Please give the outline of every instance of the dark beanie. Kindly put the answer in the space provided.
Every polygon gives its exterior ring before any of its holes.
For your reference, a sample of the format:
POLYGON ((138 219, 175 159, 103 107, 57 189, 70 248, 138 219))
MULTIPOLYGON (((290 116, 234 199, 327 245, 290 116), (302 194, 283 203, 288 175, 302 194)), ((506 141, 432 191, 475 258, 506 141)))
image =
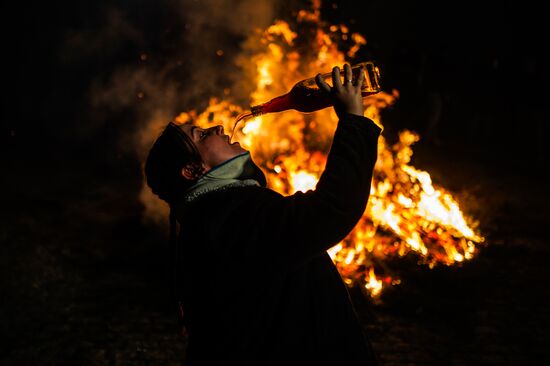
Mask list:
POLYGON ((161 134, 155 141, 150 150, 147 157, 144 168, 147 184, 158 197, 169 203, 181 196, 186 190, 196 182, 195 180, 189 180, 184 178, 181 172, 183 167, 189 164, 202 162, 200 156, 193 142, 182 129, 171 121, 165 128, 161 134))

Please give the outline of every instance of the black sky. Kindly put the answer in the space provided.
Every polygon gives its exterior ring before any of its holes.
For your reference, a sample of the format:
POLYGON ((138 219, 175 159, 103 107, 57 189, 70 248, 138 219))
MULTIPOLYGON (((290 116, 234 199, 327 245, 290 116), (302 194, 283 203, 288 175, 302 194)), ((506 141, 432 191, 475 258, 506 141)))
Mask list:
MULTIPOLYGON (((428 93, 436 92, 444 103, 438 131, 441 141, 463 144, 480 151, 489 160, 498 160, 503 155, 521 165, 524 159, 546 162, 547 113, 544 106, 542 12, 527 2, 498 1, 480 2, 470 0, 447 2, 414 2, 400 1, 361 1, 361 8, 353 1, 324 1, 322 7, 322 18, 334 23, 345 23, 366 37, 368 54, 381 63, 386 91, 396 87, 401 93, 400 101, 385 115, 390 129, 412 128, 422 133, 426 130, 425 120, 430 108, 428 93)), ((148 72, 153 73, 177 54, 186 66, 193 64, 176 45, 187 44, 191 49, 199 45, 217 47, 215 43, 239 45, 246 35, 227 25, 206 22, 200 26, 208 28, 209 38, 218 30, 219 39, 185 38, 193 25, 193 18, 173 9, 193 9, 205 16, 214 9, 202 9, 197 1, 116 1, 87 2, 23 2, 4 4, 3 44, 6 78, 2 143, 12 153, 41 148, 54 149, 58 147, 97 143, 98 139, 114 145, 131 123, 135 111, 130 103, 122 108, 100 111, 93 104, 93 89, 109 84, 118 70, 138 64, 141 53, 150 55, 148 72)), ((273 17, 283 17, 308 1, 273 2, 273 17)), ((173 74, 185 86, 186 72, 181 69, 173 74)), ((243 14, 229 14, 239 23, 243 14)), ((212 91, 205 87, 204 95, 212 91)), ((182 110, 189 107, 182 102, 182 110)))

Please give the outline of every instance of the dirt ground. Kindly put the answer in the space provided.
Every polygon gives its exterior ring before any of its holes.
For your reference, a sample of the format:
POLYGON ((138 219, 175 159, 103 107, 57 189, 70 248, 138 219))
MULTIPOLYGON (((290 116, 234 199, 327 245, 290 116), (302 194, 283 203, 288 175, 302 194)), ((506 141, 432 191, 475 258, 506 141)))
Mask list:
MULTIPOLYGON (((1 332, 0 365, 182 365, 187 340, 176 332, 175 314, 167 301, 168 289, 164 281, 167 261, 165 233, 162 229, 142 222, 142 207, 137 198, 141 183, 138 164, 129 157, 114 156, 109 159, 95 159, 93 153, 44 152, 43 156, 21 154, 14 148, 14 158, 4 163, 9 172, 4 179, 0 233, 1 332)), ((428 268, 417 265, 410 257, 393 266, 400 269, 403 283, 384 292, 380 302, 375 304, 351 291, 363 323, 384 366, 479 365, 550 365, 549 332, 549 245, 547 238, 547 186, 539 172, 521 168, 505 170, 467 156, 453 155, 452 147, 420 147, 415 151, 418 167, 430 171, 434 180, 454 192, 464 208, 480 219, 487 242, 475 259, 460 266, 428 268)))

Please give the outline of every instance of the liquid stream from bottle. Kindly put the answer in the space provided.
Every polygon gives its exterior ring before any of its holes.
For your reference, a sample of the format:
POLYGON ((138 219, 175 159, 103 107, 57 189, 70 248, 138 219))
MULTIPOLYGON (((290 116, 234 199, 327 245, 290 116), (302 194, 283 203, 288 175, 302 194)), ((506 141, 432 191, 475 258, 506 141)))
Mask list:
POLYGON ((236 118, 233 128, 231 132, 230 138, 230 142, 232 142, 234 133, 235 133, 237 126, 238 123, 242 120, 247 119, 254 116, 252 112, 253 111, 248 110, 239 114, 236 118))

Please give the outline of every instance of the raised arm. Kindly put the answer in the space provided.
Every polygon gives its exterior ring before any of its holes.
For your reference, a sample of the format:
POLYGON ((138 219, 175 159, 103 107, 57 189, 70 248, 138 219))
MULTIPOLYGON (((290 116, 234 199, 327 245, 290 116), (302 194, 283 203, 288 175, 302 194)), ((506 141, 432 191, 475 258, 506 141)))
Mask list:
POLYGON ((368 201, 373 170, 377 155, 377 145, 380 129, 374 122, 363 116, 364 110, 361 93, 362 75, 354 86, 351 82, 351 68, 347 64, 344 69, 345 73, 345 81, 341 82, 338 68, 332 69, 333 87, 328 86, 318 75, 317 82, 320 88, 331 97, 339 120, 325 168, 314 190, 304 193, 298 192, 290 196, 271 201, 258 213, 259 228, 268 240, 267 248, 277 251, 270 256, 292 263, 296 261, 300 262, 325 251, 346 237, 362 216, 368 201))

